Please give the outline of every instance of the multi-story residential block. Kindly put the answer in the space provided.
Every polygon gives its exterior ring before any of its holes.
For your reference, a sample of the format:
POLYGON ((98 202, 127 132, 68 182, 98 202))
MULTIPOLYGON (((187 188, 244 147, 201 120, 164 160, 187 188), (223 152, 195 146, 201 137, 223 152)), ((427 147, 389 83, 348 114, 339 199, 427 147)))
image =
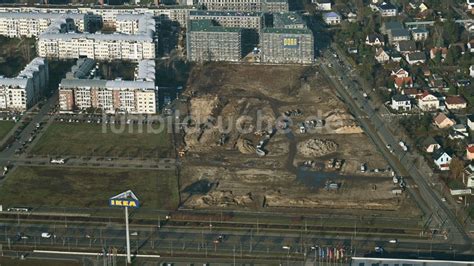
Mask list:
POLYGON ((289 7, 288 0, 197 0, 197 4, 206 7, 207 10, 223 10, 244 11, 248 12, 249 11, 280 12, 289 12, 289 7))
POLYGON ((308 64, 313 62, 314 56, 314 40, 312 32, 308 29, 292 29, 270 28, 265 28, 262 30, 261 41, 261 61, 267 63, 297 63, 308 64))
POLYGON ((266 0, 265 3, 264 10, 262 11, 269 12, 275 12, 273 13, 280 12, 288 12, 289 10, 289 1, 287 0, 266 0))
POLYGON ((17 77, 11 78, 0 77, 0 109, 6 110, 25 111, 36 103, 47 87, 49 83, 49 72, 47 60, 43 58, 37 57, 30 62, 18 75, 17 77))
MULTIPOLYGON (((156 113, 157 107, 157 90, 155 86, 155 72, 154 61, 146 60, 139 62, 136 72, 136 79, 132 81, 120 80, 102 80, 94 79, 66 78, 62 80, 59 86, 59 104, 61 112, 71 112, 77 110, 83 110, 91 108, 100 109, 107 113, 122 112, 136 114, 151 114, 156 113)), ((78 60, 76 67, 85 71, 91 67, 87 60, 78 60)))
POLYGON ((212 11, 198 10, 194 10, 189 12, 189 21, 202 20, 212 20, 216 22, 221 26, 226 27, 230 27, 252 29, 260 30, 263 26, 264 21, 262 12, 251 12, 223 11, 212 11))
POLYGON ((98 28, 102 25, 102 21, 101 17, 91 13, 79 14, 66 14, 44 13, 16 13, 0 12, 0 35, 6 36, 11 38, 26 37, 30 38, 38 36, 49 28, 51 24, 59 19, 64 21, 62 31, 75 30, 82 32, 91 31, 98 28), (71 24, 73 20, 76 24, 71 24), (69 22, 65 23, 67 19, 69 22))
POLYGON ((236 62, 241 60, 243 54, 242 47, 242 28, 236 28, 218 26, 212 20, 196 20, 194 21, 190 21, 187 36, 187 58, 191 61, 229 61, 236 62))
POLYGON ((62 29, 69 18, 56 20, 39 36, 38 40, 37 51, 40 56, 63 59, 85 57, 102 60, 112 60, 116 59, 129 60, 136 60, 151 59, 155 58, 156 45, 155 22, 151 15, 143 14, 138 20, 135 26, 133 21, 128 24, 130 26, 128 33, 137 33, 135 34, 116 33, 112 34, 102 34, 80 33, 67 31, 66 35, 62 29))

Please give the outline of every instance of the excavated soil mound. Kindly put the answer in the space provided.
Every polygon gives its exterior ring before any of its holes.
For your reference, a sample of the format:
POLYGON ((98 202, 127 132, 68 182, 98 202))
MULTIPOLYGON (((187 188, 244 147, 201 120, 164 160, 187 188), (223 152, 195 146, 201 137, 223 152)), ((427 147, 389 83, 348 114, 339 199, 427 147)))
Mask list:
POLYGON ((255 153, 256 149, 253 144, 252 141, 244 138, 239 138, 236 145, 238 150, 243 154, 250 154, 255 153))
POLYGON ((338 146, 335 142, 330 140, 316 139, 311 139, 306 141, 298 143, 298 150, 301 155, 308 157, 319 157, 332 153, 336 151, 338 146))

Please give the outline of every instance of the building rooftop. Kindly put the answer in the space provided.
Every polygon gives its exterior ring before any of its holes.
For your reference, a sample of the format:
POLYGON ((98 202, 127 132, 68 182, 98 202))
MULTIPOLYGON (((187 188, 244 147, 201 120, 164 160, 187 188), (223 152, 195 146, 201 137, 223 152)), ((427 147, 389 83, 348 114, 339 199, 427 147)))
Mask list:
POLYGON ((219 26, 215 24, 212 20, 206 20, 208 19, 204 20, 191 20, 189 24, 189 31, 198 32, 240 32, 243 30, 240 28, 236 28, 219 26))
POLYGON ((60 85, 61 88, 79 88, 79 87, 88 89, 95 88, 100 88, 121 89, 141 89, 146 90, 155 89, 155 85, 153 81, 141 81, 109 80, 87 79, 62 79, 60 85))
POLYGON ((227 16, 231 17, 235 16, 242 17, 242 16, 247 17, 259 17, 263 16, 263 12, 248 12, 228 11, 217 11, 197 10, 191 10, 189 13, 190 16, 227 16))
POLYGON ((293 26, 298 25, 296 26, 306 27, 306 25, 303 19, 300 15, 295 12, 286 12, 284 13, 274 13, 273 16, 273 27, 276 28, 285 28, 288 26, 293 26))
POLYGON ((339 18, 341 17, 338 13, 334 12, 327 12, 329 13, 324 13, 323 16, 325 18, 339 18))
POLYGON ((303 29, 285 28, 275 28, 267 27, 262 30, 263 33, 269 33, 288 34, 312 34, 311 30, 307 29, 308 28, 303 29))
POLYGON ((6 86, 15 87, 26 88, 28 84, 29 80, 30 77, 31 79, 38 70, 39 72, 39 69, 41 65, 45 65, 46 61, 46 59, 41 57, 36 57, 16 76, 18 77, 10 78, 0 77, 0 86, 6 86))
POLYGON ((84 78, 89 75, 91 69, 95 66, 95 62, 93 59, 87 58, 81 58, 77 60, 75 65, 73 66, 72 67, 70 72, 66 73, 66 78, 84 78))
POLYGON ((153 60, 143 60, 138 63, 138 66, 136 76, 136 80, 140 80, 153 81, 155 80, 155 61, 153 60))

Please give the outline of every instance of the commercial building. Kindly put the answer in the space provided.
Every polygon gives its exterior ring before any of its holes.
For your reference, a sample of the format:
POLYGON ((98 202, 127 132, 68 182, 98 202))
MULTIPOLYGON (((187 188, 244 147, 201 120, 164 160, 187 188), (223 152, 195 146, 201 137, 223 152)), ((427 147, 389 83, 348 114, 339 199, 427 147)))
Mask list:
POLYGON ((86 57, 101 60, 113 60, 117 59, 126 60, 136 60, 151 59, 155 58, 156 44, 157 42, 155 32, 155 21, 151 15, 142 14, 135 25, 133 20, 127 24, 123 23, 124 27, 120 30, 137 33, 136 34, 116 33, 112 34, 90 33, 77 33, 68 27, 70 19, 69 17, 63 17, 56 20, 39 36, 37 48, 38 56, 63 59, 86 57))
POLYGON ((210 61, 226 61, 237 62, 241 59, 243 54, 242 45, 242 34, 243 30, 240 28, 235 28, 219 26, 213 20, 195 20, 189 22, 189 25, 187 35, 187 59, 191 61, 197 61, 201 62, 210 61))
POLYGON ((309 64, 313 62, 314 56, 314 40, 312 32, 308 29, 296 29, 274 28, 263 28, 261 36, 261 61, 265 63, 290 63, 309 64))
POLYGON ((49 83, 49 72, 47 60, 43 58, 37 57, 30 62, 17 76, 18 77, 10 78, 0 77, 0 109, 4 110, 25 111, 36 103, 47 87, 49 83))
POLYGON ((288 0, 197 0, 197 4, 206 7, 207 10, 228 10, 249 12, 250 11, 276 12, 289 12, 289 7, 288 0))
MULTIPOLYGON (((85 79, 75 78, 68 78, 62 79, 59 88, 59 104, 61 112, 72 112, 77 110, 100 109, 106 113, 112 113, 121 112, 135 114, 152 114, 156 113, 157 107, 157 89, 155 86, 155 72, 154 61, 149 60, 139 62, 135 75, 136 79, 132 81, 118 79, 114 80, 85 79)), ((76 67, 86 72, 92 70, 89 64, 85 61, 78 60, 76 67)))

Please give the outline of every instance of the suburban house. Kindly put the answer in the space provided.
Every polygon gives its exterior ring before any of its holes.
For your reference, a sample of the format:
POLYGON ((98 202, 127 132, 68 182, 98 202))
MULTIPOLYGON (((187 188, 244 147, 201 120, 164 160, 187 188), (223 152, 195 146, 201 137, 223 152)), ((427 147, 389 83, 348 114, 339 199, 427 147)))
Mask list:
POLYGON ((464 109, 467 107, 467 103, 465 99, 461 96, 447 96, 445 102, 446 107, 450 110, 464 109))
POLYGON ((429 10, 429 8, 427 4, 423 2, 418 6, 419 12, 424 12, 428 10, 429 10))
POLYGON ((454 126, 455 122, 447 117, 444 113, 440 113, 434 117, 433 121, 435 125, 439 128, 446 128, 454 126))
POLYGON ((411 39, 411 35, 409 31, 403 28, 401 29, 394 29, 389 32, 389 35, 388 33, 390 43, 394 43, 402 41, 406 41, 411 39))
POLYGON ((395 6, 389 2, 382 2, 378 7, 378 11, 380 12, 382 17, 392 17, 397 16, 398 11, 396 6, 395 6))
POLYGON ((456 124, 452 126, 452 129, 453 131, 463 135, 464 137, 468 137, 469 135, 468 131, 465 125, 463 124, 456 124))
POLYGON ((455 125, 455 122, 449 118, 443 113, 440 113, 434 117, 434 123, 437 127, 441 129, 446 128, 453 127, 451 126, 455 125))
POLYGON ((423 111, 433 111, 439 109, 439 101, 437 97, 430 93, 426 91, 425 91, 419 96, 417 104, 419 108, 423 111))
POLYGON ((470 164, 465 169, 463 175, 463 182, 466 186, 466 187, 470 188, 474 188, 474 165, 470 164))
POLYGON ((427 39, 429 35, 429 31, 425 29, 417 28, 411 31, 413 39, 413 40, 418 41, 423 41, 427 39))
POLYGON ((384 40, 384 36, 380 34, 376 33, 372 33, 374 34, 368 34, 366 38, 365 44, 372 46, 382 46, 385 44, 384 40))
POLYGON ((467 115, 466 118, 467 126, 468 126, 470 130, 474 130, 474 115, 470 114, 471 115, 467 115))
POLYGON ((384 34, 390 35, 391 30, 404 29, 404 27, 402 23, 397 21, 386 21, 388 22, 384 22, 381 27, 381 32, 384 34))
POLYGON ((395 62, 400 62, 402 58, 402 56, 399 52, 395 50, 391 50, 389 53, 391 60, 395 62))
POLYGON ((473 53, 474 51, 474 39, 470 40, 467 44, 467 47, 470 53, 473 53))
POLYGON ((415 88, 406 88, 402 90, 402 94, 406 95, 412 99, 416 99, 423 94, 420 92, 415 88))
POLYGON ((394 77, 401 78, 410 77, 410 76, 409 72, 402 68, 398 69, 397 71, 393 71, 391 72, 391 76, 394 77))
POLYGON ((382 63, 388 62, 390 59, 390 57, 386 51, 382 48, 377 48, 375 52, 375 60, 376 58, 377 62, 382 63))
POLYGON ((395 45, 397 52, 398 50, 401 54, 405 55, 409 53, 415 52, 417 50, 415 41, 410 40, 404 40, 399 42, 395 45))
POLYGON ((429 84, 431 89, 435 91, 441 91, 446 89, 447 85, 443 78, 436 74, 432 74, 428 79, 428 84, 429 84))
POLYGON ((426 56, 424 52, 414 52, 406 55, 406 60, 410 65, 417 64, 422 64, 426 62, 426 56))
POLYGON ((402 111, 407 111, 411 110, 411 101, 409 97, 405 95, 399 94, 392 96, 391 107, 393 110, 402 111))
POLYGON ((462 55, 465 54, 466 50, 466 45, 464 43, 460 42, 458 43, 453 43, 448 46, 448 49, 452 47, 458 47, 461 52, 462 55))
POLYGON ((474 0, 466 0, 468 6, 466 7, 470 10, 474 9, 474 0))
POLYGON ((442 60, 443 62, 447 55, 448 49, 444 47, 435 47, 430 50, 430 59, 435 59, 438 53, 441 53, 441 62, 442 60))
POLYGON ((331 0, 313 0, 313 2, 316 6, 316 9, 319 10, 326 11, 330 11, 332 9, 332 5, 331 0))
POLYGON ((394 85, 396 89, 409 88, 413 87, 413 79, 410 77, 395 77, 394 80, 394 85))
POLYGON ((445 171, 449 170, 449 165, 452 159, 452 157, 448 154, 441 148, 440 148, 433 153, 433 157, 432 157, 434 162, 441 171, 445 171))
POLYGON ((430 136, 424 140, 422 144, 423 148, 424 151, 428 153, 432 153, 438 149, 441 148, 440 144, 432 137, 430 136))
POLYGON ((347 15, 347 21, 353 23, 351 22, 356 22, 357 20, 357 14, 353 12, 349 12, 347 15))
POLYGON ((341 23, 341 15, 335 12, 330 12, 323 14, 323 20, 324 20, 326 24, 331 25, 336 25, 341 23))
POLYGON ((466 138, 466 135, 454 130, 451 130, 448 135, 448 138, 452 140, 462 140, 466 138))

